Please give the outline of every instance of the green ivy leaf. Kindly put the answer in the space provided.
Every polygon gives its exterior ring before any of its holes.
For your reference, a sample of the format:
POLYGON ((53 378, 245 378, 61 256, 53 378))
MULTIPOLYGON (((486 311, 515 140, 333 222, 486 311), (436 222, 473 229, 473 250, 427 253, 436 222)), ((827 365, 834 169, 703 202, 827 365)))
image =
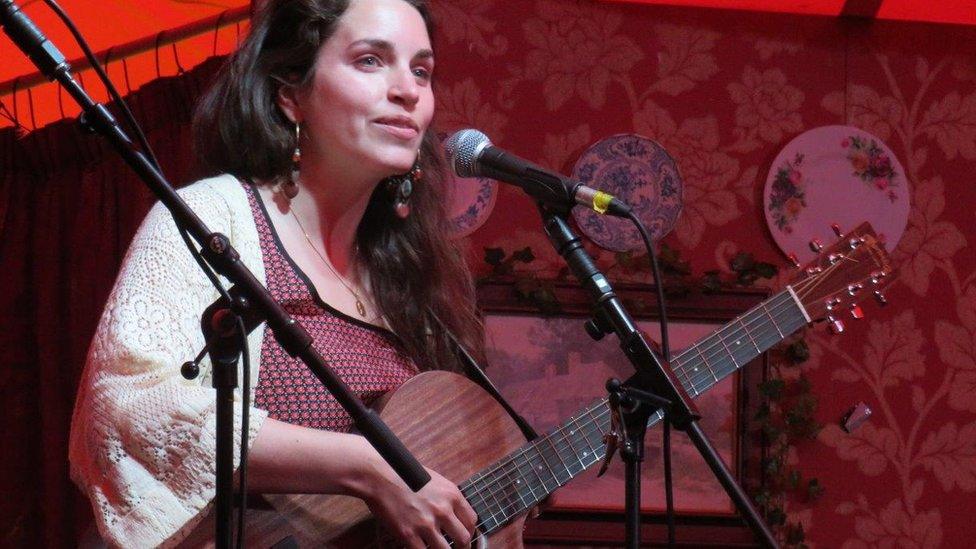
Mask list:
POLYGON ((487 264, 498 267, 501 264, 505 257, 505 252, 500 248, 485 248, 484 250, 485 252, 484 260, 487 264))
POLYGON ((741 273, 755 269, 755 262, 753 254, 745 252, 739 252, 734 256, 730 262, 730 266, 731 270, 737 273, 741 273))
POLYGON ((512 254, 512 259, 525 263, 529 263, 536 259, 530 247, 525 248, 517 251, 512 254))
POLYGON ((633 252, 629 251, 625 251, 621 252, 615 252, 615 263, 626 269, 630 269, 635 267, 637 263, 633 252))
POLYGON ((800 339, 790 344, 787 348, 786 355, 793 364, 799 364, 808 360, 810 356, 810 350, 808 345, 804 339, 800 339))
POLYGON ((801 475, 800 471, 794 469, 789 472, 788 481, 792 489, 796 489, 799 487, 801 480, 801 475))
POLYGON ((775 526, 780 526, 785 524, 787 516, 782 507, 775 507, 770 510, 768 517, 768 521, 770 525, 775 526))
POLYGON ((702 284, 703 290, 707 293, 714 293, 719 291, 722 287, 722 282, 720 276, 720 271, 714 270, 710 271, 706 271, 702 278, 702 284))
POLYGON ((774 378, 762 382, 759 386, 760 393, 765 397, 776 402, 781 399, 785 385, 785 380, 774 378))
POLYGON ((785 543, 789 546, 795 546, 799 544, 802 548, 806 546, 801 543, 805 540, 805 534, 802 523, 790 523, 786 529, 785 543))
POLYGON ((662 243, 658 255, 659 261, 662 271, 669 272, 681 275, 687 275, 691 273, 691 269, 688 262, 681 260, 680 253, 676 250, 662 243))
POLYGON ((764 262, 760 262, 755 264, 755 270, 759 277, 769 279, 775 277, 778 272, 777 267, 772 264, 764 262))

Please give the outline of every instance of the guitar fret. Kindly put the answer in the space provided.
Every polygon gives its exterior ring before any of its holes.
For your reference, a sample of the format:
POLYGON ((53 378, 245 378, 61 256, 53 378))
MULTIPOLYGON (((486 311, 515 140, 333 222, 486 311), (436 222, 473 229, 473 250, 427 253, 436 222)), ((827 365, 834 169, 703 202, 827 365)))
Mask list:
MULTIPOLYGON (((602 436, 610 430, 610 417, 606 399, 601 399, 570 418, 558 428, 541 439, 529 443, 487 471, 477 473, 466 482, 462 491, 479 515, 479 530, 488 534, 537 503, 578 474, 604 458, 606 450, 602 436)), ((688 391, 696 396, 747 363, 806 323, 797 299, 784 291, 742 315, 704 340, 685 350, 672 360, 674 371, 688 391)), ((661 421, 662 413, 656 413, 649 419, 648 427, 661 421)))
POLYGON ((779 328, 776 323, 774 318, 770 313, 764 301, 761 305, 763 310, 770 319, 773 326, 779 334, 781 338, 785 338, 785 336, 779 328))
POLYGON ((582 457, 587 457, 593 453, 593 449, 588 440, 584 427, 580 425, 577 417, 573 416, 570 421, 575 425, 576 429, 583 434, 582 438, 586 446, 582 456, 578 456, 580 463, 584 470, 590 465, 583 462, 582 457))
POLYGON ((566 467, 571 479, 581 472, 585 468, 582 464, 579 454, 573 443, 576 433, 569 420, 553 433, 553 439, 557 433, 560 436, 556 439, 557 453, 561 456, 565 456, 563 462, 566 467))
MULTIPOLYGON (((516 470, 518 473, 520 481, 523 481, 524 485, 527 486, 530 491, 531 495, 530 501, 534 503, 544 498, 546 494, 544 484, 543 487, 543 496, 539 497, 536 493, 532 482, 527 478, 523 478, 521 465, 517 464, 516 466, 516 470)), ((530 463, 524 462, 529 465, 529 470, 534 472, 532 468, 530 463)), ((540 482, 542 481, 536 474, 536 478, 539 478, 540 482)))
MULTIPOLYGON (((568 476, 566 480, 560 480, 558 476, 550 469, 559 486, 573 477, 573 475, 560 456, 558 451, 552 441, 550 436, 546 436, 542 437, 542 441, 546 442, 552 450, 552 453, 566 471, 568 476)), ((549 462, 545 455, 545 451, 540 447, 540 453, 548 464, 549 462)))
POLYGON ((723 347, 730 357, 736 370, 740 367, 739 363, 736 361, 735 356, 732 351, 728 346, 724 339, 721 336, 721 332, 717 332, 718 338, 721 342, 723 347))
POLYGON ((754 346, 756 350, 757 354, 761 354, 763 352, 750 332, 743 323, 741 318, 737 321, 754 346))
POLYGON ((558 479, 545 457, 542 453, 537 444, 534 444, 533 448, 540 461, 533 464, 533 470, 539 478, 546 490, 550 491, 554 490, 560 486, 558 479), (538 473, 543 470, 543 466, 545 466, 545 470, 547 470, 555 482, 555 486, 551 489, 547 486, 543 477, 538 473))
MULTIPOLYGON (((489 490, 488 494, 494 502, 494 508, 498 510, 498 513, 502 513, 503 509, 501 505, 496 496, 494 491, 489 490)), ((490 513, 491 517, 496 520, 496 523, 501 523, 496 517, 496 512, 492 510, 490 513)))
POLYGON ((515 461, 510 461, 501 469, 497 475, 498 479, 496 483, 500 488, 495 492, 502 495, 501 501, 502 505, 501 509, 502 521, 512 514, 510 509, 518 507, 518 502, 513 499, 512 494, 512 490, 521 500, 521 495, 518 491, 517 487, 511 482, 511 478, 506 478, 511 476, 511 466, 516 465, 515 461))

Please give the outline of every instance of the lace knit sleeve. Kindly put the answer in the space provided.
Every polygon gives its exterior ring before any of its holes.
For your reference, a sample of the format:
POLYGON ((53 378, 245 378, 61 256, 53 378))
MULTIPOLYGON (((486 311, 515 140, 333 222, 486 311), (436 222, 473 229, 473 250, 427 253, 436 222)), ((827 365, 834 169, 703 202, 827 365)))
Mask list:
MULTIPOLYGON (((177 537, 200 518, 215 494, 215 392, 209 384, 209 363, 201 366, 201 377, 191 382, 180 376, 180 365, 195 356, 204 344, 199 327, 199 313, 218 296, 185 247, 168 212, 158 203, 149 213, 132 242, 90 348, 73 415, 69 456, 72 478, 90 498, 101 533, 111 544, 128 547, 154 546, 177 537)), ((211 229, 227 233, 245 262, 263 282, 264 275, 257 235, 243 190, 234 179, 226 176, 196 183, 180 193, 211 229)), ((252 384, 256 384, 260 344, 264 327, 251 334, 252 384)), ((249 438, 253 441, 267 413, 252 407, 249 438)), ((235 407, 235 458, 239 454, 240 406, 235 407)))

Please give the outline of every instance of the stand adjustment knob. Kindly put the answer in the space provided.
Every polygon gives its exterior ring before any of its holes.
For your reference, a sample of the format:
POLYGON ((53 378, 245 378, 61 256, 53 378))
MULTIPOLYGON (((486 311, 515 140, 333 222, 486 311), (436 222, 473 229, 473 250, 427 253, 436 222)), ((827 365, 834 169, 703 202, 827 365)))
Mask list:
POLYGON ((199 365, 197 361, 186 361, 181 367, 181 374, 184 378, 188 380, 192 380, 196 378, 200 373, 200 369, 199 365))
POLYGON ((584 327, 586 332, 592 339, 596 341, 600 341, 607 334, 599 326, 595 320, 589 319, 584 322, 584 327))

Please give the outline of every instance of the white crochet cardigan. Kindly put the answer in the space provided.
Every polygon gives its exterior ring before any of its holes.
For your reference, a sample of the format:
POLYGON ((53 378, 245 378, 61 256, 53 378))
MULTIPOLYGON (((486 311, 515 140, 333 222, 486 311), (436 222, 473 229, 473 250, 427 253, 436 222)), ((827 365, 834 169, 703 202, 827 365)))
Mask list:
MULTIPOLYGON (((72 479, 90 499, 102 538, 114 546, 145 547, 176 544, 205 514, 215 494, 215 391, 211 388, 209 361, 201 365, 201 376, 190 382, 180 375, 181 364, 193 358, 204 344, 199 325, 201 311, 219 296, 189 254, 167 210, 157 203, 143 222, 128 251, 90 347, 74 410, 70 436, 69 459, 72 479)), ((264 284, 265 275, 257 231, 244 189, 234 177, 225 175, 194 183, 179 192, 210 229, 226 234, 241 255, 241 259, 264 284)), ((262 326, 249 336, 252 388, 257 386, 261 342, 265 331, 262 326)), ((249 437, 253 441, 267 413, 251 407, 249 437)), ((235 408, 235 462, 239 453, 240 405, 235 408)))

